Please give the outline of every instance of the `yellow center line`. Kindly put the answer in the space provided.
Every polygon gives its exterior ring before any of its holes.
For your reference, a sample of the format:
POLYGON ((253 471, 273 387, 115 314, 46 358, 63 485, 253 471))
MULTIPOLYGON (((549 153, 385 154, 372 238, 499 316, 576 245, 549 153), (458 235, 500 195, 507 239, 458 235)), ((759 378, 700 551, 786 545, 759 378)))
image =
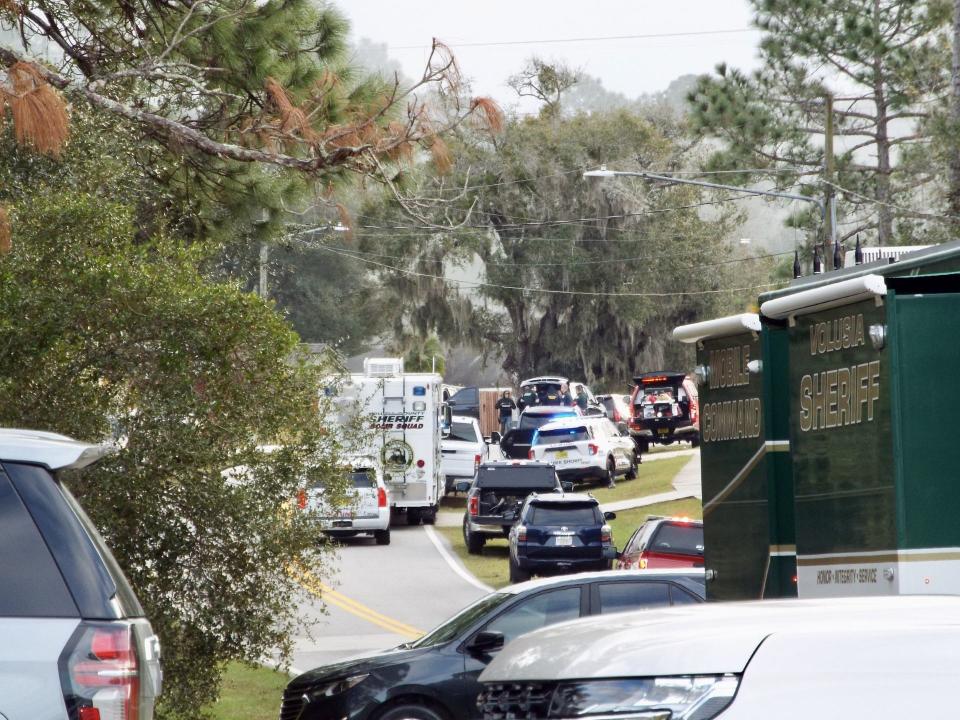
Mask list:
POLYGON ((322 582, 308 570, 300 566, 291 566, 288 571, 301 585, 313 595, 362 619, 395 634, 414 639, 421 637, 426 633, 414 627, 384 615, 333 589, 322 582))

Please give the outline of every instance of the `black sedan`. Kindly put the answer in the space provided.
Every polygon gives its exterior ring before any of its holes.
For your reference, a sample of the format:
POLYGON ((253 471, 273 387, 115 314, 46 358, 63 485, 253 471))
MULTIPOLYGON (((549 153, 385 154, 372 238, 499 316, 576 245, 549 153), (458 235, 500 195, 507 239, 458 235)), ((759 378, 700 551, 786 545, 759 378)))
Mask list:
POLYGON ((375 655, 316 668, 292 680, 285 689, 279 720, 466 720, 480 717, 475 702, 481 688, 476 679, 495 654, 509 641, 532 630, 585 616, 676 604, 703 602, 704 598, 704 578, 703 569, 681 569, 585 573, 531 581, 499 590, 477 601, 422 638, 375 655))

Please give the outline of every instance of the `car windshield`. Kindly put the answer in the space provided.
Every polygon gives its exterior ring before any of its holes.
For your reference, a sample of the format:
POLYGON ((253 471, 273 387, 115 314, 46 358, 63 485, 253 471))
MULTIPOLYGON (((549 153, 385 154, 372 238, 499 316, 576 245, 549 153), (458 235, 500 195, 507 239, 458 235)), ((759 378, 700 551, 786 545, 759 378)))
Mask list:
POLYGON ((413 648, 429 647, 445 643, 455 639, 471 627, 480 619, 514 596, 509 593, 493 593, 482 598, 422 637, 405 646, 413 648))
POLYGON ((450 433, 446 439, 456 441, 461 441, 473 443, 479 442, 476 432, 472 423, 452 422, 450 433))
POLYGON ((571 526, 594 525, 598 523, 597 505, 593 503, 567 503, 559 504, 537 503, 533 505, 528 522, 533 525, 544 526, 571 526))
POLYGON ((565 413, 560 412, 548 414, 529 414, 525 413, 521 416, 518 428, 524 430, 537 429, 546 424, 555 420, 566 417, 576 417, 576 413, 570 412, 565 413))
POLYGON ((547 445, 574 442, 590 440, 586 426, 578 426, 580 427, 560 428, 556 429, 540 430, 534 437, 532 444, 537 445, 547 445))
POLYGON ((655 535, 650 545, 652 551, 666 551, 671 553, 702 556, 704 549, 704 538, 702 526, 690 524, 670 523, 663 523, 655 535))

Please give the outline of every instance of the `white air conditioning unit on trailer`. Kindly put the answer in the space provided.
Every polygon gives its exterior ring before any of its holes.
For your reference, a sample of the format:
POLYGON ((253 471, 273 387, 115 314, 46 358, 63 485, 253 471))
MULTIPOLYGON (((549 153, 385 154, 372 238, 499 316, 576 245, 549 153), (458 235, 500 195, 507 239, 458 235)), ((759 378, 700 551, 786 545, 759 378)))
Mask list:
POLYGON ((398 377, 403 375, 404 369, 402 358, 368 358, 364 360, 364 374, 370 377, 398 377))

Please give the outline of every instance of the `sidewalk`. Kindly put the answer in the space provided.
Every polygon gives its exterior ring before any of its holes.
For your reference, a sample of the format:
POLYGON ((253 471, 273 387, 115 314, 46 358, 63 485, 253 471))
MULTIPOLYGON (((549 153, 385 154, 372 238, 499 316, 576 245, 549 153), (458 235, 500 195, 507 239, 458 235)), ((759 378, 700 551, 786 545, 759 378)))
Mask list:
MULTIPOLYGON (((695 450, 683 450, 674 452, 658 453, 644 457, 644 464, 656 460, 689 455, 691 460, 686 463, 673 480, 674 491, 606 503, 601 506, 603 511, 619 511, 693 497, 702 498, 700 474, 700 453, 695 450)), ((456 511, 441 511, 437 517, 437 526, 446 527, 460 527, 464 513, 456 511)))

